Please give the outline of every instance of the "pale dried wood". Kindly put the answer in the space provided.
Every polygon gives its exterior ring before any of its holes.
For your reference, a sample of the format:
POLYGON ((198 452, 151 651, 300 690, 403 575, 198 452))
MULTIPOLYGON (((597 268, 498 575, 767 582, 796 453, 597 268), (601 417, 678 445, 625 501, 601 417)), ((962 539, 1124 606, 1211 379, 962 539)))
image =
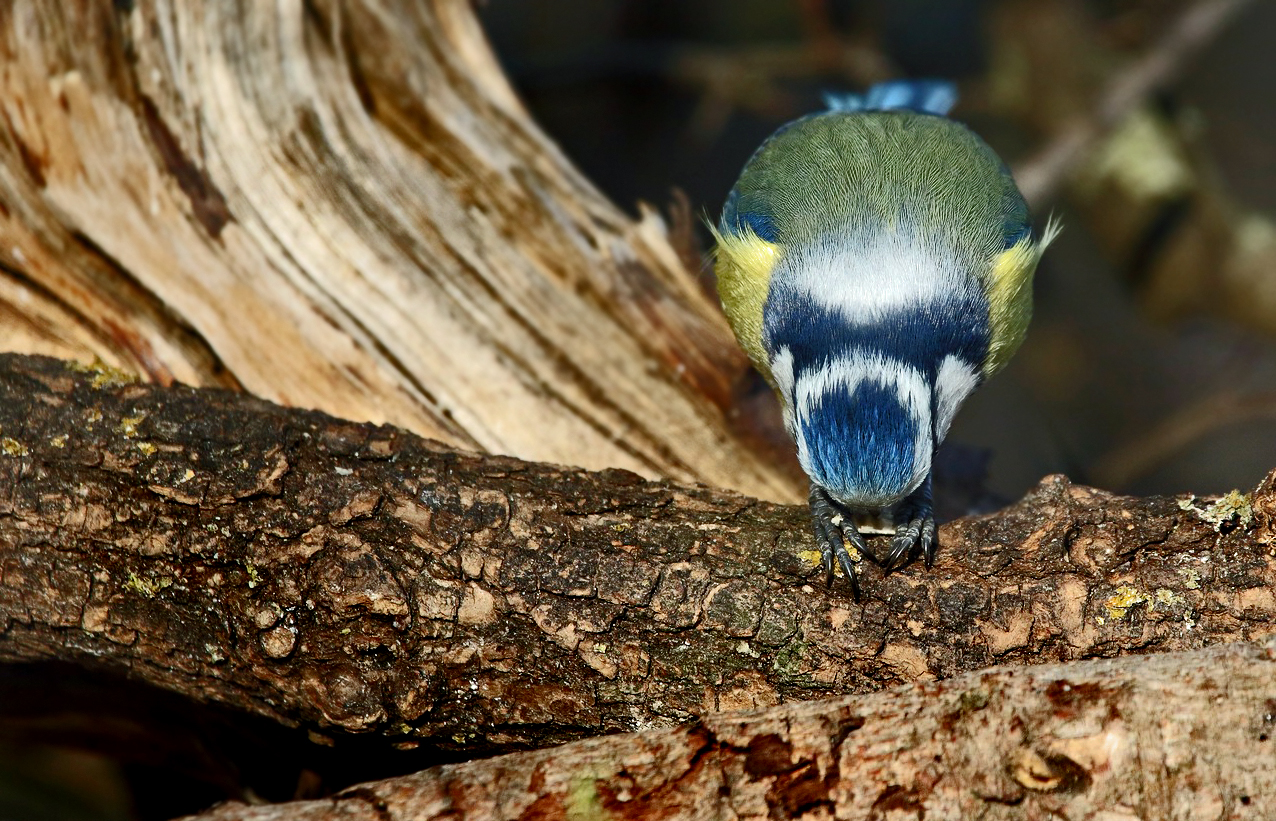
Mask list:
POLYGON ((549 461, 711 483, 769 498, 798 499, 793 480, 734 439, 724 417, 732 382, 746 367, 718 312, 672 249, 660 219, 648 209, 634 222, 599 194, 538 129, 510 91, 466 1, 286 0, 280 3, 23 1, 0 8, 0 202, 0 347, 70 357, 96 357, 161 383, 236 386, 285 404, 319 408, 352 419, 388 422, 459 446, 549 461))

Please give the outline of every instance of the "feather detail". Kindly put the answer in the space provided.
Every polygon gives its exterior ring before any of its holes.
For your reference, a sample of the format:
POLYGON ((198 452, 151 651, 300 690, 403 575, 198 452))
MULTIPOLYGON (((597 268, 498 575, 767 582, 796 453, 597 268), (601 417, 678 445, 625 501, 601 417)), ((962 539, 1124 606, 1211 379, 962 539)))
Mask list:
POLYGON ((1029 236, 998 254, 993 263, 988 279, 990 342, 983 366, 983 375, 985 379, 1002 370, 1023 342, 1032 315, 1032 278, 1042 253, 1059 234, 1061 226, 1053 217, 1048 223, 1040 241, 1035 241, 1029 236))
POLYGON ((727 318, 733 332, 753 364, 769 383, 774 384, 763 340, 763 310, 769 290, 770 277, 780 254, 779 246, 760 237, 749 228, 739 232, 722 232, 710 225, 716 244, 715 272, 718 292, 727 318))
POLYGON ((956 87, 950 82, 939 80, 894 80, 876 84, 861 94, 826 94, 824 100, 830 111, 861 112, 905 110, 942 116, 947 115, 957 101, 956 87))

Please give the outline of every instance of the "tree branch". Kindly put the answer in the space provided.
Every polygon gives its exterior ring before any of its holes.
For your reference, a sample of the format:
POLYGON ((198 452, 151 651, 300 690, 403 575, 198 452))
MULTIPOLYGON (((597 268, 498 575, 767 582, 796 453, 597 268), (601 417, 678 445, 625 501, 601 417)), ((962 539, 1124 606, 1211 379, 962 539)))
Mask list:
POLYGON ((647 481, 623 471, 592 472, 459 452, 392 428, 350 423, 228 392, 131 384, 109 369, 90 373, 56 360, 5 355, 0 367, 0 661, 64 660, 91 669, 111 670, 192 697, 332 734, 375 732, 402 743, 479 752, 545 745, 601 733, 669 725, 720 710, 867 691, 1004 663, 1176 650, 1262 637, 1276 616, 1272 561, 1276 473, 1250 499, 1219 503, 1116 497, 1050 476, 1021 502, 995 515, 942 527, 940 562, 931 573, 916 565, 886 578, 866 567, 863 605, 821 585, 804 508, 768 504, 726 492, 647 481))
POLYGON ((699 818, 898 817, 1007 819, 1064 818, 1158 819, 1164 821, 1271 817, 1276 811, 1276 772, 1270 748, 1276 741, 1276 649, 1242 645, 1149 657, 993 670, 871 695, 789 705, 763 711, 712 715, 682 728, 592 739, 553 749, 436 768, 414 775, 351 788, 328 800, 259 807, 229 803, 199 816, 200 821, 318 821, 325 819, 485 818, 494 819, 609 817, 687 819, 699 818))
POLYGON ((1177 18, 1157 43, 1143 56, 1109 79, 1088 117, 1070 125, 1015 169, 1014 176, 1026 199, 1036 207, 1053 199, 1064 180, 1091 150, 1095 144, 1156 91, 1173 80, 1200 50, 1215 40, 1218 35, 1252 0, 1198 0, 1177 18))

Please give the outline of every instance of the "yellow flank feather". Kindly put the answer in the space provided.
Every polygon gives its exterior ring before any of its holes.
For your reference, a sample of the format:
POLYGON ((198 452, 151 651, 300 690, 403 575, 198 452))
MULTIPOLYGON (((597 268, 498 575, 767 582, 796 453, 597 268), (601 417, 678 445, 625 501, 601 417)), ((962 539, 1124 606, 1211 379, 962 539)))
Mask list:
POLYGON ((983 370, 985 378, 991 377, 1005 366, 1023 342, 1032 312, 1032 277, 1043 252, 1062 229, 1053 219, 1047 226, 1040 243, 1027 238, 999 254, 994 261, 988 287, 990 334, 990 344, 983 370))
POLYGON ((759 371, 770 383, 772 379, 762 338, 763 324, 763 309, 768 292, 770 276, 779 257, 781 247, 763 239, 747 229, 741 234, 722 234, 710 225, 717 244, 715 270, 718 292, 730 325, 741 346, 759 371))

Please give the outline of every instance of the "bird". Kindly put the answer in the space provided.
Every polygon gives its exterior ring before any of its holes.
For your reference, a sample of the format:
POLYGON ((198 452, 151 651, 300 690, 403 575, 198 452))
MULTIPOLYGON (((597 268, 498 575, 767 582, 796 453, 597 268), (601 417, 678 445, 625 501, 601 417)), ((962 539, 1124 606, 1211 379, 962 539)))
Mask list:
POLYGON ((1060 230, 1053 218, 1042 232, 1034 231, 1027 206, 1006 165, 976 133, 947 115, 958 100, 954 84, 940 80, 894 80, 872 86, 865 93, 826 96, 827 109, 781 125, 750 157, 728 195, 714 233, 717 288, 726 318, 740 345, 779 398, 785 426, 809 481, 809 506, 827 583, 832 586, 835 561, 859 600, 856 560, 866 556, 889 573, 920 556, 933 568, 938 535, 932 507, 932 459, 963 401, 983 382, 1003 369, 1024 339, 1032 311, 1032 279, 1043 252, 1060 230), (861 530, 875 524, 895 533, 884 557, 870 553, 861 530))

